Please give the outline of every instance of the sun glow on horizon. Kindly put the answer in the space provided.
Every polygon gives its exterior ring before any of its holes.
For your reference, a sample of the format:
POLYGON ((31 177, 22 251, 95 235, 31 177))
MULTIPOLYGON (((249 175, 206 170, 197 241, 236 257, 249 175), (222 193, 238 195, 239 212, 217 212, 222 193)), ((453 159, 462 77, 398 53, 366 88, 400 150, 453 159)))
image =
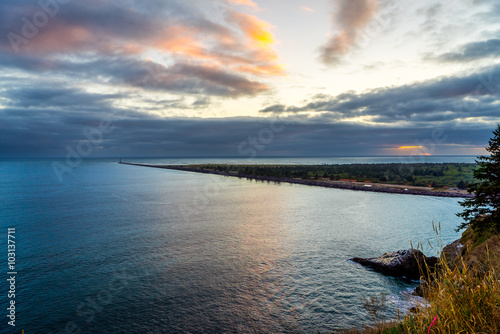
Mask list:
POLYGON ((410 149, 423 148, 423 146, 400 146, 399 149, 410 149))
POLYGON ((418 156, 432 156, 432 154, 425 152, 424 153, 425 147, 420 145, 419 145, 416 145, 412 146, 400 146, 396 149, 399 150, 403 150, 407 151, 408 150, 413 150, 410 152, 401 153, 404 154, 418 156))

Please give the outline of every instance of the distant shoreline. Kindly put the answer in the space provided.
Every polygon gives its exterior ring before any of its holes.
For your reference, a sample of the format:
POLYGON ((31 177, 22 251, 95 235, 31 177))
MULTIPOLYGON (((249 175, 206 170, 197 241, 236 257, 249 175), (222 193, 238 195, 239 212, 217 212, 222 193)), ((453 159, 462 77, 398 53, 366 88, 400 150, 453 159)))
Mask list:
POLYGON ((233 177, 281 183, 279 182, 338 189, 386 193, 440 197, 463 198, 470 198, 475 196, 469 193, 434 190, 415 189, 415 187, 401 185, 383 184, 377 183, 364 185, 360 185, 359 182, 332 181, 318 180, 307 180, 296 178, 277 177, 252 175, 245 175, 219 171, 198 168, 186 166, 168 165, 155 165, 134 163, 122 162, 118 162, 120 164, 144 167, 156 168, 190 172, 206 174, 210 174, 233 177))

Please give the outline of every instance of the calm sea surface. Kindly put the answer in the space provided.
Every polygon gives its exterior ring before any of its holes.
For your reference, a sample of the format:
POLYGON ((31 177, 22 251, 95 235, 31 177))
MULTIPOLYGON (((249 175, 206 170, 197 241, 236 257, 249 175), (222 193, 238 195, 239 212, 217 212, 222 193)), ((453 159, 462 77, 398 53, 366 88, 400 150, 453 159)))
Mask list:
MULTIPOLYGON (((408 306, 407 294, 416 283, 380 275, 347 260, 352 257, 371 257, 390 251, 407 248, 420 242, 428 255, 434 255, 427 242, 439 244, 431 223, 441 223, 442 242, 447 243, 459 237, 454 229, 460 222, 455 213, 461 210, 457 199, 364 192, 261 182, 220 176, 119 165, 115 160, 97 159, 84 162, 58 180, 50 160, 0 160, 0 231, 4 254, 0 256, 2 305, 0 333, 20 333, 23 328, 27 333, 123 333, 326 332, 341 328, 361 326, 369 320, 361 299, 383 292, 389 294, 389 315, 408 306), (7 326, 7 231, 8 227, 16 227, 16 331, 7 326)), ((298 159, 260 159, 251 163, 297 164, 399 162, 399 158, 302 158, 298 159)), ((234 163, 232 159, 133 159, 145 163, 234 163)), ((425 162, 474 162, 470 157, 430 157, 425 162)))

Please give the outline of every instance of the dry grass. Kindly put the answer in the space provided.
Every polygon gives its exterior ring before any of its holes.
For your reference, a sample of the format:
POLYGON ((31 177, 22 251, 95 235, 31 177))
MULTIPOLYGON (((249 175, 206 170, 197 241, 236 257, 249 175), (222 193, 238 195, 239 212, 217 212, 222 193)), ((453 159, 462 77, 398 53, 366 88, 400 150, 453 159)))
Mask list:
POLYGON ((416 314, 407 316, 402 323, 408 333, 424 333, 428 331, 430 325, 437 316, 435 323, 431 328, 430 333, 500 333, 500 283, 493 267, 468 267, 464 260, 461 265, 451 268, 443 261, 441 271, 425 292, 424 296, 429 302, 430 306, 422 309, 416 314))
POLYGON ((362 329, 354 329, 342 333, 355 334, 361 333, 368 334, 380 333, 385 334, 403 333, 407 334, 420 333, 427 333, 430 326, 430 333, 500 333, 500 282, 494 270, 480 270, 476 268, 469 268, 463 261, 463 265, 452 269, 444 264, 444 268, 438 277, 429 285, 424 294, 430 306, 420 308, 417 313, 406 315, 401 322, 391 323, 380 322, 374 327, 362 329))
POLYGON ((396 334, 405 332, 403 325, 397 322, 389 322, 387 323, 379 324, 374 327, 366 327, 362 329, 351 329, 343 331, 342 330, 342 334, 378 334, 382 333, 387 334, 396 334))
MULTIPOLYGON (((372 319, 378 314, 372 310, 378 303, 364 303, 368 306, 367 310, 375 325, 374 327, 343 332, 352 334, 363 333, 373 333, 390 334, 403 333, 407 334, 420 333, 500 333, 500 283, 498 270, 500 262, 500 235, 496 235, 483 238, 482 242, 467 242, 460 256, 452 261, 445 256, 441 257, 437 272, 431 274, 424 289, 424 296, 428 304, 419 308, 417 312, 405 315, 399 322, 388 324, 379 319, 372 319)), ((421 268, 422 274, 429 273, 429 268, 421 268)))

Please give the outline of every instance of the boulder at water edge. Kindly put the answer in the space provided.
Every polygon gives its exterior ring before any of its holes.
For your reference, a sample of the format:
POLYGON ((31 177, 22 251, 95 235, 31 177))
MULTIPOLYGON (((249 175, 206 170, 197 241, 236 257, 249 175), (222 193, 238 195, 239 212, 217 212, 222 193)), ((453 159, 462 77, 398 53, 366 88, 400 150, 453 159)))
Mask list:
POLYGON ((432 272, 438 261, 437 257, 426 257, 421 251, 413 249, 401 250, 394 252, 389 252, 384 254, 379 257, 371 258, 352 258, 351 260, 365 266, 372 268, 377 271, 387 275, 401 277, 405 277, 411 279, 419 279, 424 273, 428 274, 427 267, 432 272))

